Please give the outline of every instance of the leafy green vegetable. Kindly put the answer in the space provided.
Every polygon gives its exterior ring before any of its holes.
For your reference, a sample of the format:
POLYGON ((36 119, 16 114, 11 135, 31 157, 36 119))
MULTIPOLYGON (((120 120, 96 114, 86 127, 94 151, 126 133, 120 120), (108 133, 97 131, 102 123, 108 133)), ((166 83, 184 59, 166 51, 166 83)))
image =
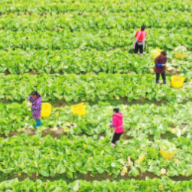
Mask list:
MULTIPOLYGON (((188 102, 184 104, 178 104, 172 103, 160 106, 157 106, 153 104, 133 105, 129 106, 123 105, 119 105, 107 106, 109 105, 100 102, 100 105, 92 105, 86 104, 86 116, 73 116, 72 110, 68 108, 57 111, 52 111, 51 117, 43 118, 42 121, 42 127, 46 128, 50 127, 52 132, 57 131, 57 127, 64 128, 64 132, 60 133, 68 132, 68 134, 73 134, 77 135, 82 133, 86 133, 88 135, 98 135, 104 133, 108 130, 108 125, 111 120, 112 116, 112 109, 115 107, 119 107, 121 111, 124 115, 124 127, 126 132, 128 136, 136 137, 142 133, 146 135, 153 135, 157 138, 160 138, 160 135, 170 131, 172 127, 177 127, 177 129, 184 124, 189 124, 188 129, 182 129, 182 135, 189 132, 192 119, 192 103, 188 102), (160 120, 161 124, 158 124, 160 120)), ((35 122, 32 118, 31 110, 27 108, 25 100, 22 104, 15 103, 9 104, 4 104, 0 105, 0 126, 0 132, 9 135, 9 131, 25 131, 25 127, 26 128, 32 127, 35 122)))
POLYGON ((24 181, 20 181, 17 179, 11 180, 0 183, 0 190, 3 191, 24 191, 27 189, 30 191, 35 191, 40 190, 41 192, 52 191, 56 192, 69 191, 69 192, 76 191, 83 191, 81 192, 93 191, 97 192, 102 191, 107 191, 105 192, 114 191, 125 191, 128 189, 132 191, 138 191, 143 192, 147 190, 148 192, 161 191, 165 191, 163 190, 178 192, 183 191, 190 192, 192 183, 191 181, 174 181, 165 176, 161 179, 154 179, 146 178, 148 179, 144 181, 134 180, 127 180, 111 181, 107 180, 101 181, 95 181, 91 182, 83 180, 78 180, 74 182, 67 183, 67 182, 63 180, 51 181, 44 182, 40 180, 32 181, 28 179, 22 180, 24 181))
MULTIPOLYGON (((161 86, 156 84, 153 75, 147 74, 143 76, 143 74, 137 74, 133 73, 127 74, 109 74, 101 73, 98 75, 89 74, 83 75, 53 75, 43 74, 38 76, 34 75, 27 74, 18 76, 19 75, 0 75, 1 79, 0 78, 1 87, 0 94, 0 98, 9 101, 19 101, 26 100, 31 90, 38 90, 43 97, 43 100, 46 101, 50 100, 54 101, 63 99, 67 102, 73 101, 75 102, 89 100, 93 101, 104 100, 104 101, 109 100, 120 97, 122 98, 127 97, 128 101, 139 100, 139 99, 154 100, 160 101, 165 98, 168 101, 174 101, 181 102, 192 98, 192 94, 190 91, 192 87, 191 82, 186 82, 184 87, 180 89, 173 89, 169 84, 161 86), (132 83, 134 80, 134 84, 132 83)), ((187 77, 190 78, 192 74, 187 77)))
POLYGON ((176 47, 174 51, 176 52, 174 53, 186 53, 187 51, 186 47, 182 46, 177 46, 179 47, 176 47))
MULTIPOLYGON (((84 136, 64 136, 60 139, 52 138, 51 136, 41 137, 37 135, 32 136, 22 135, 17 135, 17 136, 5 139, 1 139, 1 150, 0 148, 1 157, 0 168, 2 173, 0 179, 4 180, 8 175, 13 173, 21 175, 22 173, 26 173, 27 175, 38 174, 43 177, 55 176, 57 174, 64 174, 67 179, 74 179, 81 175, 87 174, 89 172, 94 177, 97 173, 102 174, 107 173, 107 175, 113 174, 114 177, 118 177, 122 174, 122 170, 126 167, 128 167, 128 176, 137 176, 142 172, 148 171, 153 173, 158 176, 162 175, 161 169, 163 168, 167 170, 167 175, 170 176, 187 175, 192 176, 192 171, 189 167, 190 167, 192 155, 191 148, 192 141, 184 137, 181 137, 172 141, 177 147, 177 152, 174 159, 168 161, 162 157, 159 152, 157 157, 153 156, 152 152, 147 149, 153 148, 153 153, 160 150, 160 146, 161 140, 156 140, 152 141, 148 140, 146 135, 141 134, 136 138, 130 139, 128 143, 121 137, 121 146, 118 146, 114 149, 110 147, 111 132, 108 131, 105 138, 99 137, 101 139, 84 136), (141 154, 145 154, 145 156, 141 161, 141 154), (185 149, 181 150, 181 145, 185 149)), ((174 150, 174 145, 170 144, 165 146, 164 150, 174 150)))
POLYGON ((190 12, 191 11, 191 7, 186 5, 191 4, 190 0, 186 0, 185 3, 184 3, 179 0, 174 1, 174 5, 170 0, 156 1, 151 1, 147 0, 144 5, 134 0, 132 0, 128 2, 125 0, 121 1, 120 5, 118 0, 112 1, 106 0, 108 1, 102 1, 100 0, 96 2, 92 0, 89 0, 85 2, 84 0, 76 1, 77 2, 65 1, 61 0, 59 4, 57 0, 53 0, 50 2, 45 1, 47 0, 41 0, 40 4, 38 0, 33 0, 33 3, 29 0, 25 1, 25 4, 22 0, 17 0, 17 2, 13 1, 9 1, 9 3, 6 3, 6 1, 2 1, 1 4, 1 13, 4 14, 5 12, 10 14, 11 13, 20 13, 18 12, 30 14, 31 13, 37 13, 41 14, 49 12, 53 12, 57 14, 59 13, 74 12, 84 13, 91 12, 110 12, 114 13, 129 12, 141 12, 150 10, 153 11, 153 10, 160 11, 168 13, 166 12, 177 10, 185 12, 190 12))
POLYGON ((192 68, 191 41, 192 43, 191 1, 171 0, 155 1, 147 0, 143 3, 135 0, 96 0, 80 0, 76 1, 64 0, 32 0, 2 0, 0 7, 0 55, 0 86, 0 134, 8 136, 10 132, 17 136, 4 138, 0 137, 0 182, 0 191, 37 191, 41 192, 86 191, 110 192, 115 191, 172 191, 177 192, 184 191, 189 192, 192 186, 191 181, 181 182, 172 181, 167 177, 180 176, 192 176, 191 160, 192 156, 191 148, 192 144, 191 138, 192 120, 191 102, 192 96, 191 88, 192 68), (42 119, 42 125, 30 136, 26 135, 34 123, 28 103, 25 101, 32 90, 38 90, 42 95, 44 101, 54 102, 62 101, 69 105, 74 102, 91 101, 98 102, 97 106, 86 104, 87 116, 74 116, 69 109, 65 109, 53 111, 50 117, 42 119), (159 48, 168 52, 168 72, 167 85, 156 85, 153 74, 154 60, 149 53, 155 48, 159 48), (124 126, 125 130, 120 142, 113 150, 110 146, 112 132, 109 126, 112 116, 113 107, 119 107, 124 116, 124 126), (140 29, 141 23, 146 25, 147 35, 144 58, 136 57, 133 53, 134 33, 140 29), (185 77, 185 82, 182 88, 176 90, 170 86, 170 75, 179 74, 185 77), (40 180, 32 181, 28 179, 23 181, 9 180, 13 177, 17 177, 22 180, 26 176, 33 178, 35 176, 44 179, 53 178, 57 175, 63 179, 72 179, 77 181, 71 183, 63 180, 48 181, 44 182, 40 180), (153 104, 118 105, 125 97, 129 103, 135 100, 140 102, 151 101, 158 102, 164 100, 166 104, 157 105, 153 104), (168 161, 160 156, 160 148, 166 151, 178 150, 174 158, 168 161), (162 179, 130 180, 126 177, 142 177, 147 171, 162 179), (175 52, 184 53, 188 50, 186 58, 181 61, 175 59, 175 52), (75 180, 89 177, 104 179, 104 181, 96 181, 75 180), (106 178, 126 178, 126 180, 113 181, 105 180, 106 178), (52 137, 64 135, 59 139, 52 137), (110 101, 115 100, 112 106, 110 101))
POLYGON ((176 146, 172 143, 171 143, 168 141, 164 141, 161 145, 161 149, 166 152, 172 152, 176 151, 176 146))

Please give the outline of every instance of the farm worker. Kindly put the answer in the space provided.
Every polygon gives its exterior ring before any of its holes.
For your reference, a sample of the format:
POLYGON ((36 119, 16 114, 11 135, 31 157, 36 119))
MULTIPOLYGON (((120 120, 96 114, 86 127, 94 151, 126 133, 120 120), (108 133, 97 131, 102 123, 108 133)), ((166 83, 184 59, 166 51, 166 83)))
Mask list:
POLYGON ((119 144, 120 140, 120 138, 123 132, 124 132, 123 121, 123 114, 119 112, 119 108, 114 108, 113 111, 113 116, 112 120, 113 120, 111 125, 109 126, 114 127, 114 133, 111 143, 112 141, 111 147, 114 148, 115 146, 115 144, 119 144))
POLYGON ((147 34, 144 30, 145 30, 145 25, 142 25, 141 28, 141 30, 136 32, 135 37, 136 38, 134 44, 133 48, 134 50, 135 55, 137 55, 137 54, 139 50, 142 58, 143 56, 143 52, 145 44, 145 41, 147 34))
POLYGON ((42 105, 42 98, 40 94, 36 91, 33 91, 29 97, 28 98, 28 102, 31 102, 32 104, 31 108, 32 110, 32 114, 33 118, 37 121, 36 122, 35 128, 36 128, 41 125, 41 120, 40 120, 42 105))
POLYGON ((158 85, 160 76, 160 73, 163 79, 163 83, 166 84, 166 78, 165 74, 166 66, 167 58, 166 54, 167 55, 166 51, 162 51, 160 55, 157 57, 156 56, 155 63, 155 68, 154 70, 156 74, 156 82, 158 85))

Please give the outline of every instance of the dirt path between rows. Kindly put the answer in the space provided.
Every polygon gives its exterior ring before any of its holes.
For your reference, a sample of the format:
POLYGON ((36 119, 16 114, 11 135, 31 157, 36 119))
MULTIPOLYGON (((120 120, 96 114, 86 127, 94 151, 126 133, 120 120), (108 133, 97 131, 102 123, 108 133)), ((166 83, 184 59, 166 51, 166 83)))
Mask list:
MULTIPOLYGON (((29 176, 25 173, 19 174, 21 175, 15 174, 10 174, 5 176, 6 179, 4 180, 9 180, 17 178, 20 181, 22 181, 26 179, 27 178, 34 181, 38 179, 39 179, 46 182, 47 181, 49 181, 64 180, 68 182, 72 182, 76 180, 80 180, 93 181, 100 181, 107 180, 118 181, 122 179, 127 180, 133 179, 138 180, 146 180, 147 177, 151 179, 158 178, 160 179, 161 177, 149 172, 140 173, 138 176, 128 176, 127 174, 124 176, 122 176, 118 175, 115 179, 114 175, 110 175, 106 172, 105 172, 101 174, 96 174, 95 176, 91 176, 91 174, 90 172, 86 174, 77 173, 76 177, 75 179, 71 179, 67 178, 66 174, 55 174, 55 176, 51 177, 44 177, 34 173, 30 176, 29 176)), ((185 176, 175 176, 173 177, 168 177, 171 179, 175 181, 187 181, 192 179, 192 176, 187 177, 185 176)), ((1 180, 3 181, 4 179, 2 178, 1 180)))
MULTIPOLYGON (((67 136, 69 134, 66 132, 64 132, 64 129, 60 127, 56 127, 58 128, 48 128, 42 131, 42 137, 44 137, 48 135, 52 136, 51 137, 60 139, 61 137, 65 135, 67 136)), ((6 138, 13 137, 19 134, 27 134, 29 136, 35 135, 37 131, 37 129, 29 128, 25 128, 27 129, 23 129, 25 130, 20 132, 14 131, 10 132, 8 136, 7 136, 4 134, 0 134, 0 137, 6 138)), ((122 138, 126 140, 129 140, 133 138, 134 137, 128 136, 127 137, 127 133, 126 130, 123 134, 122 138)), ((85 135, 89 137, 91 137, 94 135, 89 135, 85 133, 80 133, 82 134, 78 134, 76 135, 81 136, 85 135)), ((105 137, 105 133, 102 133, 98 134, 98 136, 99 138, 103 136, 105 137)))
MULTIPOLYGON (((128 101, 128 97, 122 97, 118 99, 114 98, 109 100, 100 100, 96 101, 86 100, 82 100, 80 99, 76 102, 70 101, 72 102, 67 102, 63 99, 55 101, 49 100, 45 102, 49 102, 53 107, 62 107, 74 105, 84 102, 82 103, 89 103, 89 105, 98 105, 98 101, 101 102, 107 102, 111 104, 112 105, 116 105, 125 104, 129 105, 142 104, 154 104, 159 106, 160 105, 165 104, 168 102, 164 99, 160 100, 162 101, 151 100, 153 101, 146 99, 148 98, 142 97, 140 99, 131 101, 128 101)), ((8 101, 4 99, 0 99, 0 102, 3 102, 5 104, 9 104, 13 102, 20 103, 21 103, 25 100, 19 101, 21 102, 15 101, 8 101)), ((184 101, 187 102, 188 100, 184 101)))
MULTIPOLYGON (((64 131, 64 128, 58 127, 54 128, 49 128, 42 130, 42 137, 44 137, 48 135, 52 136, 51 137, 60 139, 61 137, 65 135, 66 137, 68 134, 68 133, 64 131)), ((23 131, 11 131, 7 137, 4 133, 0 134, 0 137, 6 138, 13 137, 20 134, 28 134, 26 135, 31 136, 36 135, 37 131, 37 129, 33 128, 25 128, 27 129, 23 129, 23 131)), ((164 139, 170 139, 177 138, 177 135, 170 132, 165 132, 167 133, 161 134, 161 138, 164 139)), ((123 135, 122 136, 123 139, 128 140, 133 139, 133 137, 132 136, 128 136, 127 131, 124 131, 123 135)), ((81 136, 85 135, 89 137, 91 137, 94 135, 89 135, 83 132, 84 133, 76 134, 74 132, 74 135, 81 136)), ((148 139, 151 141, 154 141, 154 135, 149 135, 148 139)), ((97 134, 99 138, 101 137, 105 137, 105 132, 99 134, 97 134)), ((180 127, 181 130, 185 128, 188 124, 184 124, 180 125, 180 127)), ((176 127, 169 127, 174 129, 176 127)))

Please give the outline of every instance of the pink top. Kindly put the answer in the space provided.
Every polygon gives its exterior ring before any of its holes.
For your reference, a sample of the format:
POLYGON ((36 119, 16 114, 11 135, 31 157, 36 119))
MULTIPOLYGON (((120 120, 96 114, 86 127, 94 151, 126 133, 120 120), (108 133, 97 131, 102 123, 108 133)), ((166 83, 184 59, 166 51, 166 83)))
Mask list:
POLYGON ((115 133, 122 133, 124 131, 123 122, 123 114, 121 113, 117 113, 113 115, 113 124, 112 122, 111 127, 115 127, 115 133))

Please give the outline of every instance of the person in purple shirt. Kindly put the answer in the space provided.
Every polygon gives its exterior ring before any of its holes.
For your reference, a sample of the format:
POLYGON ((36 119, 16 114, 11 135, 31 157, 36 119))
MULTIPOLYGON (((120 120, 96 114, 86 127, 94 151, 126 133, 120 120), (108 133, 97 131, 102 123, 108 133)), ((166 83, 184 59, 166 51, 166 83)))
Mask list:
POLYGON ((165 73, 166 69, 167 55, 166 51, 162 51, 160 55, 157 57, 156 56, 155 63, 155 68, 154 70, 156 74, 156 82, 158 85, 160 76, 161 75, 163 79, 163 83, 166 84, 166 77, 165 73))
POLYGON ((41 125, 41 121, 40 119, 41 115, 42 103, 42 98, 40 94, 36 91, 33 91, 28 98, 28 102, 31 102, 32 104, 31 108, 32 112, 32 115, 33 117, 36 121, 36 125, 34 127, 36 128, 41 125))

